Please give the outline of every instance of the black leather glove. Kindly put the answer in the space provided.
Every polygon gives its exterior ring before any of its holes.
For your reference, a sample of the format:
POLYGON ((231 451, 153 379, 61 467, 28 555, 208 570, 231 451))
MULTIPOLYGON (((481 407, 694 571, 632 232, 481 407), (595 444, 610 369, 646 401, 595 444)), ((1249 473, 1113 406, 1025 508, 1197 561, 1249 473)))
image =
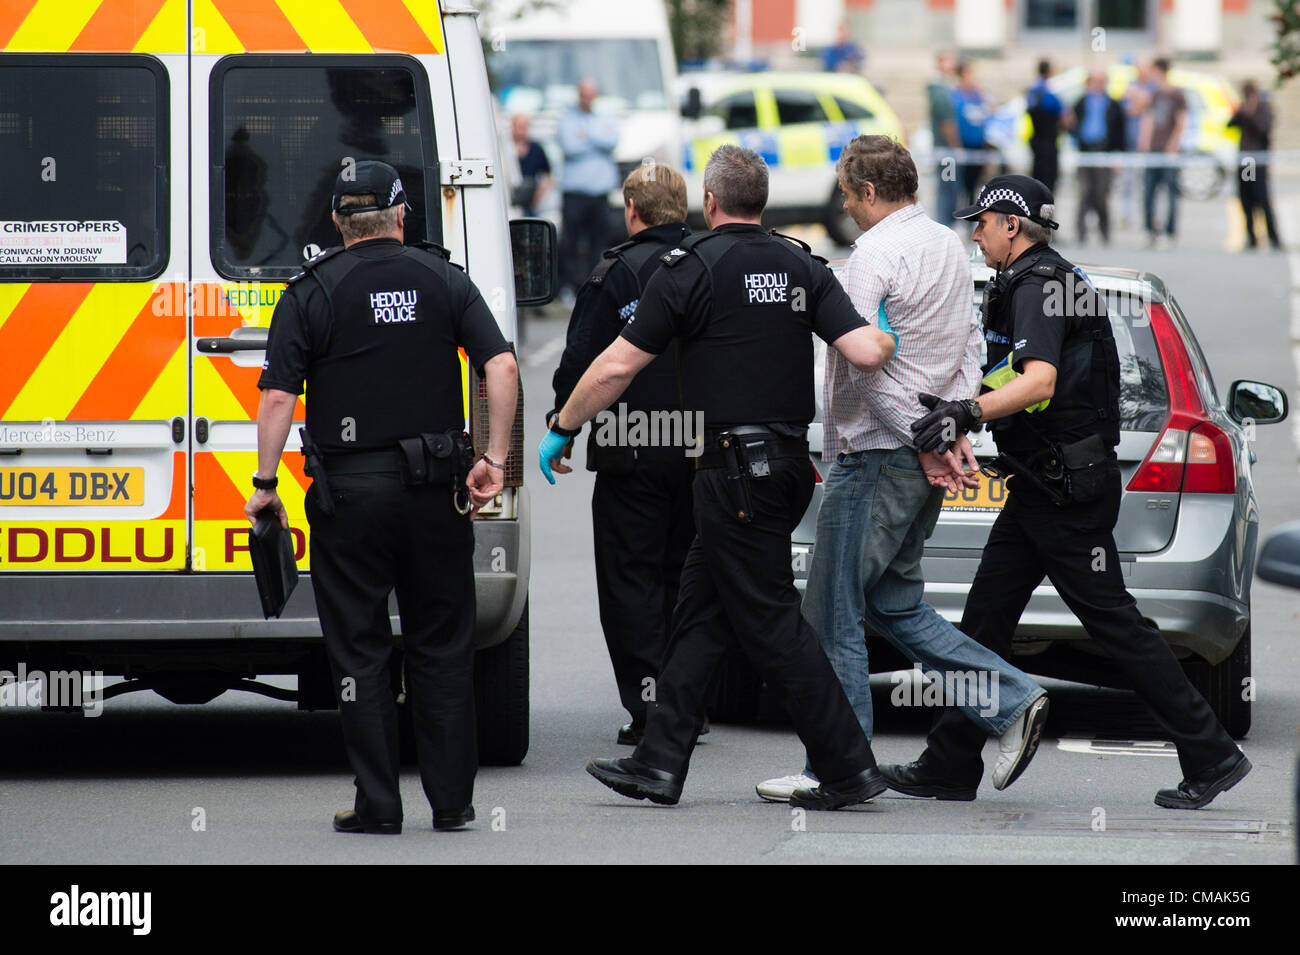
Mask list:
POLYGON ((918 399, 926 408, 930 409, 929 413, 913 422, 910 427, 914 433, 914 446, 921 451, 934 451, 941 454, 949 450, 958 436, 967 432, 976 424, 976 418, 968 401, 944 401, 934 394, 918 393, 918 399))

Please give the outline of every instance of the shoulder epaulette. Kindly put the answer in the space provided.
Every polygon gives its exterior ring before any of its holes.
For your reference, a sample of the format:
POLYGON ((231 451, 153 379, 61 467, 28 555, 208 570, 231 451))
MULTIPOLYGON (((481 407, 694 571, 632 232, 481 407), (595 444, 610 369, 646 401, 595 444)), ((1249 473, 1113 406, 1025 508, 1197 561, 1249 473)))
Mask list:
POLYGON ((344 250, 344 246, 340 245, 325 249, 303 263, 301 272, 297 273, 288 280, 287 284, 292 285, 306 277, 310 272, 324 262, 332 258, 344 250))
POLYGON ((598 286, 602 285, 609 272, 618 261, 621 253, 637 244, 633 238, 605 250, 602 254, 602 259, 598 262, 589 279, 592 285, 598 286))
POLYGON ((660 256, 660 260, 664 266, 670 267, 674 266, 691 254, 696 247, 703 242, 722 234, 711 230, 691 234, 685 238, 675 247, 660 256))

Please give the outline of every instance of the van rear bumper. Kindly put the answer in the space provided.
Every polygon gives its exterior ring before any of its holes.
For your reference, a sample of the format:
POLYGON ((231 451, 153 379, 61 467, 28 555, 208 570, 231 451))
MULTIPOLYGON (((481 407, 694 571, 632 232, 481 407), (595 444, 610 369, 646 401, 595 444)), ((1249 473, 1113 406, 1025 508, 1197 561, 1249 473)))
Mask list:
MULTIPOLYGON (((304 572, 281 619, 263 620, 252 573, 168 573, 60 574, 0 574, 0 606, 5 610, 0 625, 0 642, 184 641, 294 639, 321 636, 309 574, 304 572)), ((477 607, 476 647, 483 648, 502 642, 516 626, 526 598, 529 567, 528 521, 525 507, 522 520, 476 520, 475 574, 477 607)), ((389 599, 394 633, 401 633, 395 602, 389 599)))

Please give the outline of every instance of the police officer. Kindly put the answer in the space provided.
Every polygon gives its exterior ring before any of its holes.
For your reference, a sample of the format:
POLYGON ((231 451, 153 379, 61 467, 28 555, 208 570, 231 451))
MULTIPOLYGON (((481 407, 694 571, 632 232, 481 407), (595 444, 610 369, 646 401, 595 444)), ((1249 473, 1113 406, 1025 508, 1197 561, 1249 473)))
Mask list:
MULTIPOLYGON (((1198 809, 1243 778, 1252 766, 1219 723, 1205 700, 1192 686, 1160 633, 1144 620, 1124 585, 1113 532, 1121 500, 1121 479, 1114 449, 1119 440, 1119 361, 1104 301, 1086 277, 1048 245, 1055 227, 1052 193, 1039 181, 1022 175, 997 176, 984 186, 975 205, 958 211, 955 217, 977 221, 973 236, 996 275, 985 290, 984 319, 987 353, 983 391, 976 399, 945 401, 922 395, 931 412, 913 423, 917 448, 943 450, 954 441, 964 446, 966 431, 990 420, 1000 456, 994 468, 1010 475, 1008 500, 993 525, 969 594, 960 629, 1009 660, 1012 636, 1034 588, 1046 575, 1098 645, 1106 651, 1176 744, 1184 778, 1177 788, 1158 791, 1155 804, 1169 808, 1198 809)), ((907 765, 879 767, 890 787, 902 793, 946 799, 972 799, 982 774, 983 733, 950 708, 937 719, 921 759, 907 765)))
MULTIPOLYGON (((587 441, 587 467, 596 473, 592 512, 597 588, 601 622, 622 705, 632 719, 617 732, 619 744, 639 743, 645 727, 647 699, 667 642, 683 563, 694 532, 690 501, 695 466, 687 448, 665 444, 657 422, 684 435, 692 419, 684 417, 680 405, 675 357, 667 352, 654 360, 629 386, 616 406, 599 414, 587 441)), ((660 258, 688 235, 686 186, 681 174, 667 165, 650 163, 633 170, 623 182, 624 214, 629 240, 608 250, 579 292, 569 324, 565 351, 553 378, 556 408, 562 407, 590 362, 615 340, 635 310, 643 287, 660 265, 660 258)), ((563 474, 572 469, 560 462, 554 469, 563 474)))
POLYGON ((460 828, 473 819, 472 793, 477 764, 473 686, 474 579, 472 513, 500 492, 517 392, 516 361, 475 285, 436 247, 403 246, 407 199, 395 169, 381 162, 362 161, 340 173, 334 188, 331 216, 345 243, 310 259, 276 304, 261 379, 256 490, 244 508, 250 520, 268 508, 288 527, 275 476, 298 396, 308 386, 304 451, 313 481, 305 501, 311 536, 312 585, 338 694, 347 755, 356 777, 355 808, 335 814, 335 831, 398 834, 403 817, 399 788, 398 719, 389 671, 393 645, 388 608, 389 593, 395 589, 402 621, 406 690, 412 711, 419 767, 436 830, 460 828), (464 434, 458 345, 486 378, 491 434, 487 452, 477 462, 464 434))
POLYGON ((678 339, 684 407, 701 410, 706 434, 693 485, 696 532, 684 566, 669 645, 661 666, 644 736, 631 758, 593 760, 587 771, 620 794, 673 805, 679 800, 711 676, 722 659, 731 632, 767 680, 784 691, 796 727, 821 785, 794 793, 792 805, 829 810, 869 800, 884 789, 868 742, 813 631, 803 620, 790 562, 790 536, 811 498, 814 480, 805 431, 814 413, 812 332, 820 336, 865 371, 880 368, 893 353, 893 337, 865 323, 829 270, 804 247, 764 231, 758 223, 768 195, 768 169, 757 153, 729 144, 713 153, 704 174, 704 216, 712 231, 691 237, 664 255, 620 337, 594 361, 560 412, 538 450, 544 473, 582 423, 614 402, 637 373, 678 339))

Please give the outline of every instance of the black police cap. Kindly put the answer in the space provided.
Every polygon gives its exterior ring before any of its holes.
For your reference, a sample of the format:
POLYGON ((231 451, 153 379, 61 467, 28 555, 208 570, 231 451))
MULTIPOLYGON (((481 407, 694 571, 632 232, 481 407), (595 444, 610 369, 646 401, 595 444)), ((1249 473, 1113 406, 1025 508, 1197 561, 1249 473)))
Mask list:
POLYGON ((339 215, 351 215, 356 213, 380 211, 401 203, 409 210, 413 208, 407 198, 398 173, 392 166, 380 161, 364 160, 345 167, 339 174, 334 185, 331 209, 339 215), (343 196, 373 194, 376 198, 376 203, 363 205, 352 205, 340 209, 340 201, 343 196))
POLYGON ((992 211, 1024 217, 1052 229, 1059 229, 1059 224, 1041 213, 1043 205, 1054 205, 1053 195, 1046 185, 1031 177, 1023 175, 1002 175, 990 179, 982 188, 975 204, 956 211, 953 218, 967 220, 976 219, 983 211, 992 211))

